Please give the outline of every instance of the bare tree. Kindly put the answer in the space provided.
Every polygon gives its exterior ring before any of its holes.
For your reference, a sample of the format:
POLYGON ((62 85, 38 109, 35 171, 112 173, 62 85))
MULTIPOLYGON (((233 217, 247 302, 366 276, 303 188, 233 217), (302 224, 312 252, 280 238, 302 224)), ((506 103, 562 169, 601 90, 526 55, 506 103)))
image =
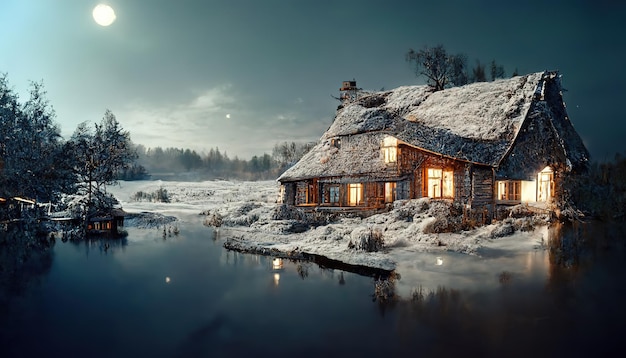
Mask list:
POLYGON ((420 50, 416 50, 410 49, 406 56, 406 61, 414 64, 416 76, 423 76, 427 79, 427 84, 437 91, 442 90, 447 87, 462 85, 467 83, 466 66, 466 56, 462 54, 452 55, 454 54, 448 54, 442 44, 431 48, 427 46, 420 50))

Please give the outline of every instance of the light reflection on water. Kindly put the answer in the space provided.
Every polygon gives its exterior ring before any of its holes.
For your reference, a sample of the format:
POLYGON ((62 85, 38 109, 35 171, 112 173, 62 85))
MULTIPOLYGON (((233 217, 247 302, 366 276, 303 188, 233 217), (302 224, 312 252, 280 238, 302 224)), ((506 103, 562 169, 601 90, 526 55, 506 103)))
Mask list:
POLYGON ((373 302, 374 279, 345 272, 321 268, 311 263, 290 261, 223 250, 213 231, 194 223, 182 225, 179 237, 163 238, 158 230, 130 230, 127 240, 55 243, 53 260, 45 272, 37 271, 37 277, 20 276, 23 280, 35 282, 9 302, 8 309, 0 312, 0 352, 2 357, 43 355, 134 356, 257 356, 280 352, 301 356, 378 355, 418 354, 422 356, 475 355, 535 356, 601 354, 614 347, 611 343, 624 328, 626 315, 621 302, 624 293, 624 226, 588 225, 553 229, 548 250, 536 250, 508 255, 479 258, 453 253, 415 253, 415 260, 406 267, 400 267, 401 277, 394 282, 395 292, 403 298, 385 303, 373 302))

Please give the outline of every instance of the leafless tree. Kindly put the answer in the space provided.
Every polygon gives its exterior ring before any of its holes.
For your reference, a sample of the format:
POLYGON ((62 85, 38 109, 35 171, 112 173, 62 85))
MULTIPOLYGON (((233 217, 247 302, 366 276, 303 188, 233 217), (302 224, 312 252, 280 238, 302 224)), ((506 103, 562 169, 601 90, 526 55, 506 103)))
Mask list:
POLYGON ((416 76, 424 76, 428 84, 436 91, 442 90, 447 87, 452 86, 457 86, 466 84, 468 80, 466 68, 467 58, 464 54, 448 54, 442 44, 431 48, 427 46, 419 50, 410 49, 406 56, 406 61, 413 64, 416 76))

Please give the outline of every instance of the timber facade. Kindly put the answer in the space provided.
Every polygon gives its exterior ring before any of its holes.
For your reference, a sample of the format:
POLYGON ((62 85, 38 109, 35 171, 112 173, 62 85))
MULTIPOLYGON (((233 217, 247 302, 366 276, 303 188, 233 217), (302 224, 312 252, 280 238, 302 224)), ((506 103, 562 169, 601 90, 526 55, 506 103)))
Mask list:
POLYGON ((401 87, 395 90, 370 94, 340 105, 333 123, 314 148, 278 178, 281 185, 281 199, 285 204, 320 210, 348 209, 353 210, 383 209, 396 200, 414 199, 426 197, 463 203, 468 208, 483 210, 493 214, 497 205, 513 205, 524 203, 554 204, 561 199, 563 177, 585 171, 589 154, 568 118, 562 98, 559 76, 556 72, 545 72, 487 83, 481 83, 435 92, 424 86, 401 87))

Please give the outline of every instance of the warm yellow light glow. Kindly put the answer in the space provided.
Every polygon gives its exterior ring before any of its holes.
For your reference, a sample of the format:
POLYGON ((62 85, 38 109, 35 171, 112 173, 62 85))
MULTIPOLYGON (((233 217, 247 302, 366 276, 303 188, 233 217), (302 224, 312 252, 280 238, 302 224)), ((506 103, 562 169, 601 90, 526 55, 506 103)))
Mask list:
POLYGON ((538 175, 537 196, 537 201, 541 202, 545 202, 549 200, 554 195, 554 191, 553 170, 548 166, 543 169, 538 175))
POLYGON ((275 270, 279 270, 283 268, 283 262, 281 258, 274 258, 272 262, 272 268, 275 270))
POLYGON ((363 184, 359 183, 355 184, 356 183, 350 183, 352 184, 348 184, 349 198, 349 205, 352 206, 356 206, 362 204, 363 198, 363 184))
POLYGON ((280 275, 279 273, 274 273, 273 277, 274 281, 274 285, 277 286, 279 285, 280 275))
POLYGON ((386 182, 384 187, 385 189, 385 203, 389 203, 394 201, 396 196, 396 183, 392 182, 386 182))
POLYGON ((450 170, 446 170, 431 168, 427 168, 427 193, 428 197, 433 198, 439 198, 443 197, 450 198, 454 197, 454 181, 453 177, 454 173, 450 170))
POLYGON ((111 25, 116 19, 116 15, 113 9, 108 5, 103 4, 99 4, 93 9, 92 14, 95 21, 98 24, 105 27, 111 25))
POLYGON ((395 137, 388 136, 383 139, 382 147, 383 155, 385 163, 395 163, 397 160, 397 149, 398 141, 395 137))
POLYGON ((521 197, 521 201, 527 203, 536 201, 537 194, 536 187, 536 181, 532 180, 534 181, 523 181, 521 182, 522 188, 521 197))

